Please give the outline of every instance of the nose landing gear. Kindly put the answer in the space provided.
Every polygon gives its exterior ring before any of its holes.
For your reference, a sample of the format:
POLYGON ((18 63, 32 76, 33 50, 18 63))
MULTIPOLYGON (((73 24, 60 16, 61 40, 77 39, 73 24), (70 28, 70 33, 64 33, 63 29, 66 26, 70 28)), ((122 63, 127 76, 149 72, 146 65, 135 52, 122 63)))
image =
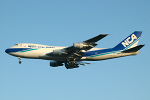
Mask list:
POLYGON ((18 56, 19 62, 19 64, 23 63, 21 62, 21 58, 19 57, 18 56))

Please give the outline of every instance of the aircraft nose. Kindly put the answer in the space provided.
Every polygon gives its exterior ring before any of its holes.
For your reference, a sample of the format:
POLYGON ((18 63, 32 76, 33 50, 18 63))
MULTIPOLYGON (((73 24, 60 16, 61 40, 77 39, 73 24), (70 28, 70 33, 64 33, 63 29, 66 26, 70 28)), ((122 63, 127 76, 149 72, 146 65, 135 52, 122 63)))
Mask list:
POLYGON ((10 49, 6 49, 5 51, 6 53, 10 53, 10 49))
POLYGON ((8 53, 8 49, 6 49, 5 52, 8 53))

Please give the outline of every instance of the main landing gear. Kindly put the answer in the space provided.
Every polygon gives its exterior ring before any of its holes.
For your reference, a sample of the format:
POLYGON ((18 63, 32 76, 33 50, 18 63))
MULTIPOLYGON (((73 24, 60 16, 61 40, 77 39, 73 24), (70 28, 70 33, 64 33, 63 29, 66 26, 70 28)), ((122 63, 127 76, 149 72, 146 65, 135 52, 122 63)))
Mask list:
POLYGON ((18 56, 19 62, 19 64, 23 63, 21 62, 21 58, 19 57, 18 56))

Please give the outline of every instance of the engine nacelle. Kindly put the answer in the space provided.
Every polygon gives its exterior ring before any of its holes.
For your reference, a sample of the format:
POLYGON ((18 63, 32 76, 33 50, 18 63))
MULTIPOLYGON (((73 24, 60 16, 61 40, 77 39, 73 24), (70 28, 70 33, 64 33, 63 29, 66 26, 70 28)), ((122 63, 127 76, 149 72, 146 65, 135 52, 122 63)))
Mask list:
POLYGON ((66 68, 69 69, 78 68, 79 67, 77 63, 72 63, 66 62, 65 65, 66 68))
POLYGON ((50 66, 54 67, 63 66, 63 63, 58 61, 50 61, 50 66))
POLYGON ((62 56, 66 54, 68 54, 62 49, 56 49, 58 50, 53 50, 53 52, 49 55, 56 56, 62 56))
POLYGON ((73 45, 75 48, 82 49, 89 47, 90 46, 86 44, 81 42, 82 43, 74 43, 73 45))

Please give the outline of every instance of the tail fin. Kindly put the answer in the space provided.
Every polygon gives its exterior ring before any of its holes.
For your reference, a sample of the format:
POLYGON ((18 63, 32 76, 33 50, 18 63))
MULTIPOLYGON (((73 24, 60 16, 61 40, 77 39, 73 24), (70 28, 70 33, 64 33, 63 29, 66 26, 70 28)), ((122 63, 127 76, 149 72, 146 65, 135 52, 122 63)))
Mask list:
POLYGON ((116 46, 114 48, 118 50, 126 50, 131 48, 136 47, 139 41, 139 39, 142 33, 141 31, 136 31, 134 32, 125 39, 120 43, 116 46))

